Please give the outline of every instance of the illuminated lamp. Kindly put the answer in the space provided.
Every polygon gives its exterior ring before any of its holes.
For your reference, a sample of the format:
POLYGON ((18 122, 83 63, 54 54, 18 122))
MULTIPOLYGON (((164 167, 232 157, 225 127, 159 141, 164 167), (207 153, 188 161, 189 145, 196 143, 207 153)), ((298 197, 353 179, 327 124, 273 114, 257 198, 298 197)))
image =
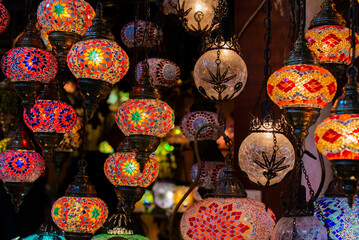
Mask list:
POLYGON ((158 181, 153 185, 152 189, 154 196, 154 201, 157 206, 163 209, 169 209, 173 207, 174 206, 174 202, 173 198, 174 190, 176 186, 175 184, 171 182, 158 181))
POLYGON ((75 177, 75 181, 71 184, 69 186, 64 197, 59 198, 53 205, 51 212, 52 218, 56 225, 65 232, 65 238, 69 240, 80 239, 90 239, 93 237, 93 233, 97 231, 104 223, 108 215, 108 210, 104 201, 96 197, 96 191, 93 185, 89 182, 88 177, 83 168, 75 177))
POLYGON ((10 16, 9 12, 6 8, 1 2, 0 5, 0 34, 1 34, 6 30, 10 23, 10 16))
POLYGON ((161 43, 163 38, 163 32, 158 26, 151 22, 147 22, 142 20, 138 20, 137 22, 129 22, 122 28, 121 33, 121 37, 122 41, 126 46, 128 48, 134 48, 136 43, 136 47, 142 47, 151 48, 161 43), (135 24, 137 25, 136 30, 135 29, 135 24))
POLYGON ((60 67, 63 70, 66 66, 66 62, 67 54, 73 44, 80 40, 90 26, 95 15, 95 11, 90 4, 83 0, 44 0, 39 5, 37 11, 37 18, 40 25, 47 33, 49 37, 49 40, 56 54, 59 61, 60 67))
POLYGON ((34 151, 34 146, 26 134, 24 127, 21 123, 16 131, 14 136, 8 143, 4 152, 0 153, 0 178, 4 183, 5 188, 9 195, 10 195, 16 211, 18 212, 24 197, 30 190, 33 182, 40 177, 45 168, 45 162, 41 154, 34 151))
POLYGON ((247 67, 240 55, 240 51, 238 41, 235 37, 225 39, 223 36, 219 35, 214 39, 207 37, 204 42, 204 48, 203 46, 204 53, 197 61, 194 68, 193 76, 196 87, 202 95, 214 101, 224 101, 231 100, 238 96, 242 91, 247 81, 247 67))
POLYGON ((160 138, 165 136, 172 128, 174 124, 174 115, 173 111, 169 105, 163 101, 159 100, 159 94, 156 88, 152 84, 152 78, 147 74, 139 80, 139 84, 134 88, 130 95, 130 99, 120 105, 116 113, 116 121, 119 128, 128 138, 131 150, 136 153, 136 158, 140 165, 141 172, 149 158, 149 155, 155 151, 160 142, 160 138))
POLYGON ((44 49, 44 46, 36 28, 35 22, 30 16, 28 25, 19 38, 14 48, 5 53, 2 59, 1 64, 2 69, 6 77, 10 79, 22 101, 22 104, 28 112, 34 104, 36 99, 40 94, 43 88, 43 85, 46 84, 56 76, 57 70, 57 61, 55 57, 44 49))
POLYGON ((178 11, 178 16, 185 30, 192 34, 197 35, 208 35, 213 31, 218 28, 221 17, 226 15, 227 9, 227 2, 224 0, 208 0, 210 1, 202 0, 178 0, 178 5, 177 9, 178 11))
POLYGON ((93 20, 92 26, 88 28, 82 40, 73 45, 67 56, 67 60, 68 66, 72 73, 78 80, 80 90, 84 97, 87 110, 88 119, 90 119, 97 108, 100 101, 106 98, 110 93, 112 86, 123 78, 129 69, 129 59, 126 53, 114 40, 114 36, 106 25, 106 21, 102 17, 102 4, 98 4, 96 11, 96 16, 93 20))
POLYGON ((262 120, 256 117, 251 120, 249 134, 244 140, 239 148, 238 159, 239 165, 242 171, 244 171, 252 182, 262 186, 270 186, 280 182, 285 177, 287 173, 293 169, 295 161, 295 152, 291 142, 289 140, 285 135, 288 126, 286 126, 285 119, 281 120, 273 121, 272 118, 268 116, 262 120))

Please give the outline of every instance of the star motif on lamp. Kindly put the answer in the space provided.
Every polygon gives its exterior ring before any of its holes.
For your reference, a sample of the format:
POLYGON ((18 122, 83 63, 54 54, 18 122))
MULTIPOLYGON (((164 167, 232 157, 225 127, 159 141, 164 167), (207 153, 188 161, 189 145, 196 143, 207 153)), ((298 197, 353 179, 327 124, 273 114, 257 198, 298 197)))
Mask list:
POLYGON ((231 75, 233 76, 226 77, 228 73, 228 71, 230 67, 227 67, 227 68, 222 75, 220 69, 219 65, 218 63, 216 74, 212 73, 210 69, 207 66, 207 70, 211 78, 212 79, 202 79, 205 81, 209 83, 214 85, 213 88, 220 96, 227 87, 224 83, 225 83, 233 79, 237 76, 237 74, 231 75))
POLYGON ((138 162, 133 159, 131 159, 126 163, 125 164, 125 170, 124 174, 129 177, 133 177, 134 175, 139 173, 139 166, 138 162))
POLYGON ((281 166, 286 159, 286 157, 281 158, 280 160, 276 162, 276 155, 277 151, 274 150, 272 155, 271 160, 269 160, 265 152, 262 152, 262 157, 264 161, 264 163, 261 162, 255 159, 253 160, 257 165, 263 169, 267 170, 263 172, 263 174, 268 180, 272 179, 277 176, 277 173, 286 169, 290 166, 288 165, 281 166))
POLYGON ((88 57, 87 55, 86 57, 89 62, 89 64, 93 65, 97 65, 102 62, 102 55, 100 51, 100 50, 93 49, 92 51, 88 53, 88 57))
POLYGON ((59 3, 56 5, 54 5, 54 7, 53 12, 57 14, 59 16, 64 13, 64 6, 59 3))

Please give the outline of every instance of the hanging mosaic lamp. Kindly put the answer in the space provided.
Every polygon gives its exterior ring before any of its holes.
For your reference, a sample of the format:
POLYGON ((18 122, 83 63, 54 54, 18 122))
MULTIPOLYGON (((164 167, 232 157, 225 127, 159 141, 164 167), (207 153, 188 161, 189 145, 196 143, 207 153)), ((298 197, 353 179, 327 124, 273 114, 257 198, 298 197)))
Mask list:
MULTIPOLYGON (((351 49, 349 34, 349 29, 345 27, 346 23, 342 16, 336 11, 333 0, 325 0, 322 5, 320 10, 313 19, 310 24, 309 29, 306 33, 306 37, 309 42, 309 47, 316 55, 322 67, 326 68, 328 70, 334 75, 337 80, 341 79, 341 76, 344 74, 347 67, 350 63, 350 47, 351 49)), ((356 34, 356 57, 359 53, 359 40, 356 34)))
POLYGON ((99 3, 96 10, 96 16, 93 20, 92 26, 88 28, 82 40, 73 45, 67 56, 67 61, 69 69, 78 80, 80 90, 84 97, 87 110, 88 118, 89 120, 91 118, 98 106, 99 102, 108 97, 110 93, 112 86, 123 78, 129 69, 129 59, 126 53, 114 40, 114 36, 110 30, 106 25, 106 20, 103 19, 102 14, 102 4, 99 3))
POLYGON ((163 37, 163 33, 161 29, 155 24, 151 22, 147 22, 142 20, 138 20, 137 22, 129 22, 122 28, 121 33, 121 38, 123 43, 126 47, 130 49, 135 47, 142 47, 151 48, 158 45, 162 42, 163 37), (135 31, 135 24, 137 25, 137 29, 135 31))
POLYGON ((178 0, 177 14, 185 30, 194 35, 198 35, 203 36, 209 34, 218 28, 221 18, 227 11, 227 1, 223 0, 208 0, 210 1, 202 0, 178 0))
POLYGON ((293 169, 295 161, 295 152, 291 143, 285 134, 288 128, 284 119, 279 119, 275 122, 268 114, 267 117, 262 120, 256 117, 251 120, 250 125, 249 136, 246 137, 239 148, 238 159, 241 170, 245 172, 250 180, 260 186, 270 186, 280 182, 285 177, 287 173, 293 169))
POLYGON ((11 198, 17 212, 19 211, 19 208, 23 201, 24 196, 30 191, 33 182, 40 177, 45 168, 45 162, 42 156, 34 150, 34 146, 28 137, 23 125, 21 123, 16 131, 14 136, 8 143, 5 151, 0 154, 0 179, 4 182, 4 186, 11 198))
POLYGON ((42 147, 48 162, 52 160, 54 151, 63 138, 65 133, 70 132, 76 123, 77 115, 73 107, 70 105, 62 101, 63 97, 57 79, 52 79, 40 97, 36 100, 35 104, 28 113, 24 111, 23 117, 27 127, 33 131, 37 140, 42 147))
POLYGON ((40 25, 46 32, 48 34, 49 40, 57 56, 61 70, 65 69, 67 56, 68 52, 73 44, 79 41, 86 31, 91 25, 95 14, 94 10, 89 3, 83 0, 44 0, 39 5, 37 12, 37 18, 40 25))
POLYGON ((93 237, 93 233, 97 231, 104 223, 108 215, 108 210, 104 201, 96 197, 96 191, 93 185, 89 182, 88 177, 83 168, 75 177, 75 181, 71 184, 69 186, 64 197, 59 198, 53 205, 51 210, 52 218, 56 225, 65 232, 65 237, 67 240, 84 239, 90 239, 93 237))
POLYGON ((203 45, 204 54, 198 59, 195 65, 193 75, 194 81, 197 88, 202 95, 214 101, 228 101, 237 97, 242 91, 247 81, 247 68, 245 63, 241 57, 238 40, 236 37, 223 37, 222 35, 218 35, 214 40, 210 37, 205 38, 203 45))
MULTIPOLYGON (((267 81, 267 92, 271 100, 280 107, 287 121, 293 128, 293 134, 296 139, 299 146, 302 146, 304 140, 308 133, 309 127, 315 123, 321 109, 333 99, 337 89, 337 85, 336 80, 329 71, 319 66, 318 60, 312 51, 308 48, 309 44, 304 35, 304 30, 305 20, 302 19, 302 23, 300 27, 299 36, 292 51, 288 55, 284 63, 285 66, 274 72, 267 81)), ((305 11, 305 6, 301 11, 305 11)))
POLYGON ((131 150, 136 153, 136 158, 140 165, 140 172, 144 169, 145 164, 149 159, 149 155, 155 151, 160 142, 160 138, 165 136, 172 128, 174 124, 174 113, 170 106, 163 101, 159 100, 160 96, 156 88, 152 84, 152 78, 147 74, 139 80, 139 84, 135 86, 130 95, 130 99, 120 105, 116 113, 116 121, 119 128, 128 138, 131 150))
POLYGON ((57 72, 57 61, 55 57, 44 49, 44 46, 36 28, 35 20, 29 17, 29 24, 19 38, 14 48, 5 53, 2 59, 1 64, 2 69, 6 77, 10 79, 18 94, 22 101, 23 106, 28 112, 34 104, 36 99, 40 94, 43 88, 43 85, 47 83, 55 77, 57 72))
POLYGON ((9 12, 5 6, 1 3, 0 4, 0 34, 1 34, 6 30, 10 23, 10 16, 9 12))
POLYGON ((354 239, 359 235, 359 230, 356 226, 359 224, 358 220, 359 214, 359 201, 357 197, 354 201, 354 204, 352 208, 348 208, 348 200, 343 190, 343 184, 335 177, 329 185, 324 197, 318 199, 318 204, 315 209, 315 213, 319 221, 322 221, 322 224, 324 224, 323 220, 320 214, 319 208, 323 212, 325 217, 325 221, 330 228, 330 239, 335 240, 350 239, 354 239))

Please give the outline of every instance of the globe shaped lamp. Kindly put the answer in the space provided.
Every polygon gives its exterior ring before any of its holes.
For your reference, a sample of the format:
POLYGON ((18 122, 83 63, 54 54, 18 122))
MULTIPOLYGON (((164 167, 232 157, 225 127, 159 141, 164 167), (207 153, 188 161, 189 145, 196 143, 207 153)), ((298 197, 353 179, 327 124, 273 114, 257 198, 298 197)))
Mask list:
POLYGON ((2 34, 6 30, 10 23, 10 16, 9 12, 5 6, 1 3, 0 4, 0 34, 2 34))
POLYGON ((220 21, 220 16, 224 16, 226 14, 222 14, 226 11, 225 1, 209 0, 210 1, 202 0, 178 0, 178 16, 182 24, 186 31, 195 35, 206 35, 210 33, 215 30, 218 26, 220 21), (218 3, 221 2, 222 4, 218 3))
POLYGON ((130 49, 136 47, 140 47, 151 48, 158 45, 162 42, 163 34, 162 30, 154 23, 147 21, 139 20, 136 22, 129 22, 122 28, 121 33, 121 38, 126 47, 130 49), (135 23, 138 26, 135 30, 135 23))
POLYGON ((91 118, 94 112, 97 108, 99 102, 107 97, 111 91, 112 85, 121 80, 125 75, 129 68, 129 59, 125 51, 114 41, 114 37, 110 30, 106 27, 106 22, 102 17, 102 6, 100 3, 96 10, 96 16, 93 20, 93 24, 86 32, 82 41, 80 41, 73 45, 67 56, 67 61, 69 69, 78 80, 81 93, 84 95, 87 109, 88 118, 91 118))
POLYGON ((36 28, 35 21, 31 18, 29 18, 29 24, 19 38, 14 48, 5 53, 2 59, 1 64, 2 69, 6 77, 10 79, 22 101, 22 104, 28 112, 34 104, 36 99, 42 90, 44 85, 54 78, 57 72, 57 61, 55 57, 44 49, 44 46, 36 28))
POLYGON ((154 184, 152 189, 153 191, 154 197, 154 201, 157 206, 163 209, 169 209, 173 207, 174 206, 174 202, 173 198, 174 190, 176 186, 174 183, 162 181, 162 182, 159 181, 154 184))
POLYGON ((250 125, 250 133, 244 140, 239 148, 238 159, 241 170, 245 172, 250 180, 260 186, 270 186, 280 182, 285 177, 287 173, 293 169, 295 160, 295 152, 291 143, 285 135, 286 128, 285 119, 281 120, 273 121, 269 118, 264 118, 262 121, 257 118, 253 118, 250 125))
POLYGON ((238 96, 242 92, 247 80, 247 68, 245 63, 239 53, 239 48, 238 39, 234 38, 234 37, 228 40, 224 40, 220 35, 216 39, 206 38, 204 45, 205 52, 197 61, 194 68, 193 76, 195 84, 200 93, 206 97, 214 101, 224 101, 231 100, 238 96))
POLYGON ((90 4, 83 0, 44 0, 39 5, 37 11, 37 18, 40 25, 47 33, 51 44, 57 55, 61 69, 64 69, 66 65, 66 60, 67 54, 73 44, 80 40, 90 26, 95 15, 95 11, 90 4))
POLYGON ((27 136, 24 127, 21 123, 16 131, 14 136, 8 143, 5 151, 0 154, 0 178, 4 183, 5 188, 9 195, 10 195, 16 211, 19 211, 19 208, 23 201, 24 196, 30 191, 33 182, 39 178, 45 169, 45 161, 41 155, 34 151, 34 146, 31 141, 27 136))
POLYGON ((275 240, 286 239, 295 239, 318 240, 327 240, 327 233, 325 228, 318 219, 314 216, 304 216, 302 217, 282 217, 278 222, 274 228, 271 234, 271 239, 275 240), (293 229, 294 222, 296 227, 293 229))
POLYGON ((149 155, 155 151, 160 142, 160 138, 165 136, 172 128, 174 124, 174 113, 171 107, 163 101, 159 100, 159 95, 157 89, 154 88, 152 84, 152 78, 147 74, 141 78, 138 85, 133 90, 130 95, 130 99, 120 105, 116 113, 116 121, 119 128, 128 138, 131 150, 136 153, 136 158, 140 165, 140 170, 144 170, 144 164, 149 160, 149 155))
POLYGON ((53 204, 51 212, 52 218, 56 225, 65 232, 65 238, 70 240, 75 239, 90 239, 93 237, 93 233, 97 231, 104 223, 108 214, 108 210, 106 204, 100 199, 96 197, 96 192, 93 185, 88 180, 88 176, 84 171, 80 171, 76 176, 74 182, 68 186, 65 196, 60 198, 53 204))

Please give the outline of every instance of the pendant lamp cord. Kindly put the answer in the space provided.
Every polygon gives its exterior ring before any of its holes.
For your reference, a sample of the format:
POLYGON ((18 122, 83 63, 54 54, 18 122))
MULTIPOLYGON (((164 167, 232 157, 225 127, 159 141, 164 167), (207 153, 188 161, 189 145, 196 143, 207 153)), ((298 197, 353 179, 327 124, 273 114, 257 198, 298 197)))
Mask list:
POLYGON ((86 133, 87 117, 87 108, 85 104, 85 97, 81 92, 80 94, 82 95, 83 99, 83 114, 82 123, 83 127, 82 132, 82 142, 81 147, 82 155, 78 163, 78 165, 80 172, 85 172, 87 165, 85 158, 87 146, 86 148, 86 138, 87 134, 86 133))
POLYGON ((194 139, 194 148, 197 161, 198 171, 195 179, 187 191, 176 205, 173 211, 170 224, 170 234, 169 239, 171 240, 175 240, 174 231, 174 225, 176 218, 177 213, 179 209, 182 204, 193 190, 198 184, 202 170, 202 164, 198 148, 198 136, 204 128, 210 127, 220 132, 220 133, 223 137, 228 148, 228 152, 226 157, 225 158, 225 162, 226 166, 233 165, 232 150, 232 148, 233 144, 231 139, 227 136, 222 128, 216 125, 208 123, 209 124, 205 124, 199 128, 196 132, 194 139))

